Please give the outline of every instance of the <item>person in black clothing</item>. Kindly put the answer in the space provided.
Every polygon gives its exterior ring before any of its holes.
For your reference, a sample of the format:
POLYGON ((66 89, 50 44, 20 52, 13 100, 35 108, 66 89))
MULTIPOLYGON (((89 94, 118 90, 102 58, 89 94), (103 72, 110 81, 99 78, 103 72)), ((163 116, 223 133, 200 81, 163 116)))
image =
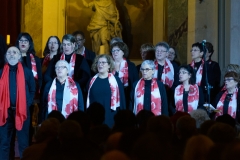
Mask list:
POLYGON ((234 118, 239 124, 240 120, 240 101, 239 84, 240 80, 239 76, 236 72, 230 71, 225 74, 224 79, 225 85, 225 89, 219 92, 216 97, 214 107, 219 111, 215 114, 215 118, 224 114, 228 114, 234 118))
POLYGON ((30 34, 25 32, 23 32, 19 34, 16 42, 15 45, 20 51, 22 55, 22 64, 24 65, 32 71, 35 81, 36 90, 33 103, 30 107, 30 130, 29 142, 31 145, 32 139, 32 137, 34 133, 34 129, 32 125, 32 122, 37 123, 37 114, 35 114, 34 109, 35 111, 39 109, 40 95, 40 90, 42 86, 42 77, 41 62, 39 58, 40 57, 37 57, 35 52, 33 40, 30 34))
POLYGON ((123 42, 115 42, 110 46, 113 59, 115 63, 115 68, 113 72, 112 73, 116 76, 118 76, 123 84, 124 88, 125 96, 126 101, 127 109, 130 109, 129 103, 128 103, 130 100, 130 94, 133 83, 139 79, 138 73, 136 67, 134 63, 127 59, 129 53, 127 45, 123 42))
POLYGON ((105 118, 104 123, 108 125, 111 129, 114 123, 113 119, 118 110, 121 110, 126 109, 126 104, 123 85, 118 77, 113 75, 111 72, 112 72, 114 68, 114 64, 113 59, 108 55, 104 54, 96 57, 92 66, 92 68, 94 72, 98 72, 90 81, 89 85, 87 101, 87 109, 92 102, 97 102, 104 106, 105 110, 105 118))
POLYGON ((137 114, 142 110, 147 110, 152 112, 156 115, 169 115, 168 110, 168 102, 165 88, 162 82, 161 82, 155 78, 153 78, 154 70, 155 66, 153 61, 149 60, 145 60, 142 64, 140 69, 142 73, 143 77, 138 81, 136 81, 133 85, 132 91, 131 94, 131 105, 134 113, 137 114))
POLYGON ((195 83, 196 79, 194 72, 191 66, 187 65, 184 65, 180 67, 179 74, 179 81, 183 84, 178 85, 175 90, 174 95, 175 105, 176 111, 188 112, 188 113, 199 108, 202 108, 203 110, 204 96, 201 87, 200 87, 195 83))
POLYGON ((43 115, 48 114, 53 110, 57 110, 61 112, 64 116, 66 118, 73 112, 79 110, 84 111, 84 103, 81 89, 78 83, 74 81, 73 80, 72 78, 68 76, 69 69, 69 65, 67 61, 63 60, 59 60, 55 65, 55 69, 57 76, 52 82, 48 82, 45 87, 44 90, 42 98, 42 102, 45 114, 43 115))
MULTIPOLYGON (((81 88, 84 89, 91 75, 89 66, 85 58, 81 55, 74 52, 76 49, 76 42, 75 37, 69 34, 65 34, 62 39, 62 43, 61 47, 63 52, 62 54, 58 54, 54 56, 52 60, 51 60, 47 69, 44 76, 44 80, 45 82, 52 81, 56 76, 55 70, 55 66, 58 60, 66 60, 69 64, 70 68, 69 72, 69 76, 73 78, 73 80, 79 83, 81 88)), ((84 91, 83 89, 83 93, 84 95, 84 91)))
POLYGON ((83 32, 81 31, 76 31, 71 34, 75 37, 76 41, 77 48, 76 50, 76 54, 79 54, 83 56, 92 63, 93 61, 96 56, 96 54, 92 51, 88 49, 84 46, 85 40, 85 36, 83 32))
POLYGON ((191 52, 192 56, 192 60, 193 60, 190 65, 191 65, 195 72, 196 76, 196 82, 202 89, 205 96, 204 98, 205 102, 209 102, 207 94, 206 85, 206 70, 209 84, 213 87, 210 91, 210 95, 211 95, 210 99, 210 103, 213 103, 217 93, 218 93, 220 85, 221 75, 221 73, 220 68, 218 63, 211 60, 211 57, 214 51, 213 48, 212 44, 208 42, 206 44, 206 51, 207 49, 206 56, 206 69, 205 67, 203 59, 202 60, 203 54, 203 47, 201 43, 197 42, 192 45, 192 49, 191 52))
POLYGON ((14 133, 16 133, 18 138, 18 146, 20 154, 20 158, 22 158, 22 154, 24 150, 28 147, 29 143, 29 135, 30 117, 30 113, 29 109, 33 101, 35 91, 35 87, 34 78, 31 70, 21 63, 21 52, 15 47, 10 47, 6 53, 6 63, 3 69, 0 70, 1 83, 0 86, 0 96, 1 100, 0 111, 1 109, 0 116, 0 160, 6 160, 10 158, 10 151, 11 145, 15 145, 11 143, 12 137, 16 138, 15 137, 14 133))

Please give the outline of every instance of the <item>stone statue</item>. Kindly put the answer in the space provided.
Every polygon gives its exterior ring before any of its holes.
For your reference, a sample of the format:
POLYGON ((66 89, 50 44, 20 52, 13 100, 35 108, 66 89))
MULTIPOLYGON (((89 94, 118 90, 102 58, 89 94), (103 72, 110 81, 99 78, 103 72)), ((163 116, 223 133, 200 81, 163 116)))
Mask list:
POLYGON ((121 34, 122 29, 121 25, 119 21, 119 16, 118 11, 116 7, 115 2, 112 1, 114 0, 93 0, 92 2, 88 3, 84 0, 82 0, 84 6, 89 8, 91 7, 94 12, 94 13, 91 18, 91 20, 88 26, 87 25, 87 30, 90 32, 90 36, 92 41, 92 49, 95 53, 100 54, 100 47, 101 45, 101 50, 104 46, 104 51, 105 53, 109 53, 109 41, 114 37, 122 37, 121 34))

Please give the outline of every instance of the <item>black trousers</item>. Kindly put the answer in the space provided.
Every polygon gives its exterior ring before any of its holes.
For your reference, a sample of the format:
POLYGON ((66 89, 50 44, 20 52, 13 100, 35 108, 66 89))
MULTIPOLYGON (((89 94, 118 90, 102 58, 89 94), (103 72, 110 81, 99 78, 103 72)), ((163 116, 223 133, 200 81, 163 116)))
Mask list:
POLYGON ((18 141, 18 145, 20 156, 21 159, 22 157, 23 152, 29 145, 29 128, 30 122, 29 115, 29 111, 27 111, 27 119, 24 121, 22 129, 20 131, 15 129, 15 119, 16 111, 10 108, 8 109, 8 113, 7 122, 2 126, 0 126, 0 160, 8 160, 10 159, 9 154, 10 156, 10 149, 11 145, 15 145, 11 142, 13 136, 15 137, 14 133, 16 133, 18 141))

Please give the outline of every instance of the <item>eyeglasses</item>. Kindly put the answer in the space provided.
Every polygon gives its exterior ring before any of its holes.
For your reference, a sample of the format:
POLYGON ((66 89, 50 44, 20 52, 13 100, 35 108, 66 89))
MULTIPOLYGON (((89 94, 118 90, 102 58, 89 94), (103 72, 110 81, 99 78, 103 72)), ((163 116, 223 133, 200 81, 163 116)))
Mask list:
POLYGON ((72 45, 72 43, 65 43, 61 44, 63 45, 63 47, 69 46, 68 47, 72 45))
POLYGON ((23 43, 26 44, 30 42, 27 40, 19 40, 19 43, 23 43))
POLYGON ((182 71, 177 74, 186 74, 190 73, 186 71, 182 71))
POLYGON ((196 49, 191 49, 190 52, 192 52, 201 51, 196 49))
POLYGON ((145 68, 140 68, 140 71, 143 72, 145 71, 148 72, 151 70, 154 70, 149 68, 143 69, 145 68))
POLYGON ((231 82, 229 81, 234 80, 234 78, 225 78, 224 81, 227 82, 231 82))
POLYGON ((168 51, 159 50, 156 50, 157 53, 163 53, 168 51))
POLYGON ((112 50, 112 53, 119 52, 121 50, 119 49, 114 49, 116 50, 112 50))
POLYGON ((59 43, 57 42, 48 42, 49 46, 50 45, 54 44, 55 45, 59 43))
POLYGON ((56 65, 55 70, 57 70, 61 69, 61 70, 68 67, 64 66, 57 66, 56 65))
POLYGON ((104 65, 106 65, 104 64, 109 62, 97 62, 97 65, 102 65, 100 64, 104 65))

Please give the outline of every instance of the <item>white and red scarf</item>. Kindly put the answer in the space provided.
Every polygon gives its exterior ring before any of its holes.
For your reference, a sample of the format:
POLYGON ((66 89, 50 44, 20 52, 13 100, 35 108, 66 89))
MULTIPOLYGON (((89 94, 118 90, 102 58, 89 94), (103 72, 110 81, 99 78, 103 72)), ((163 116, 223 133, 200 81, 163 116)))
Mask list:
MULTIPOLYGON (((192 110, 196 110, 198 106, 199 100, 199 89, 197 84, 193 85, 190 85, 189 89, 188 98, 188 113, 192 111, 192 110)), ((175 90, 174 96, 176 109, 177 111, 181 111, 184 112, 183 99, 184 86, 181 84, 182 85, 178 85, 175 90)))
MULTIPOLYGON (((108 80, 110 85, 111 93, 111 103, 110 105, 112 110, 116 111, 116 108, 119 107, 120 107, 120 94, 118 84, 113 74, 112 73, 108 73, 108 80)), ((97 73, 91 80, 89 86, 87 100, 87 108, 89 107, 90 103, 89 97, 90 91, 91 88, 95 80, 97 79, 98 75, 97 73)))
MULTIPOLYGON (((73 112, 78 110, 78 89, 75 82, 74 81, 71 77, 67 77, 64 88, 62 107, 62 111, 61 112, 64 116, 66 118, 73 112)), ((57 110, 56 97, 56 78, 55 78, 52 83, 51 87, 48 94, 48 113, 49 113, 53 110, 57 110)))
MULTIPOLYGON (((76 58, 76 54, 74 52, 71 57, 69 65, 69 70, 70 68, 68 75, 72 78, 74 78, 74 70, 76 58)), ((65 60, 65 54, 63 53, 60 58, 60 60, 65 60)))
POLYGON ((30 53, 31 64, 32 66, 32 71, 33 75, 36 80, 38 79, 38 74, 36 65, 36 61, 33 54, 30 53))
MULTIPOLYGON (((199 87, 201 84, 202 77, 203 71, 204 62, 202 59, 202 63, 198 69, 196 75, 196 85, 197 83, 199 87)), ((191 64, 190 64, 193 69, 196 69, 194 67, 195 65, 194 61, 192 61, 191 64)))
MULTIPOLYGON (((169 60, 167 58, 165 61, 164 68, 162 73, 161 80, 163 83, 171 88, 173 84, 174 80, 174 71, 173 66, 169 60)), ((154 61, 155 67, 154 78, 158 78, 158 61, 156 60, 154 61)))
MULTIPOLYGON (((157 79, 155 78, 153 78, 151 84, 151 111, 156 115, 161 115, 162 102, 161 101, 161 96, 157 82, 157 79)), ((134 102, 134 113, 136 114, 140 111, 144 109, 144 100, 145 86, 145 82, 143 78, 141 78, 138 82, 135 89, 134 102)))
MULTIPOLYGON (((236 89, 231 98, 230 97, 230 101, 228 107, 228 114, 234 118, 236 118, 237 104, 238 89, 236 86, 236 89)), ((217 105, 216 109, 220 111, 216 113, 215 118, 219 116, 223 115, 223 111, 224 103, 226 96, 228 93, 228 92, 226 89, 225 91, 221 97, 217 105)))
MULTIPOLYGON (((126 87, 128 86, 128 65, 126 59, 124 58, 122 62, 120 64, 119 75, 118 76, 123 84, 125 88, 126 87)), ((117 71, 113 71, 113 74, 117 73, 115 72, 117 71)))

